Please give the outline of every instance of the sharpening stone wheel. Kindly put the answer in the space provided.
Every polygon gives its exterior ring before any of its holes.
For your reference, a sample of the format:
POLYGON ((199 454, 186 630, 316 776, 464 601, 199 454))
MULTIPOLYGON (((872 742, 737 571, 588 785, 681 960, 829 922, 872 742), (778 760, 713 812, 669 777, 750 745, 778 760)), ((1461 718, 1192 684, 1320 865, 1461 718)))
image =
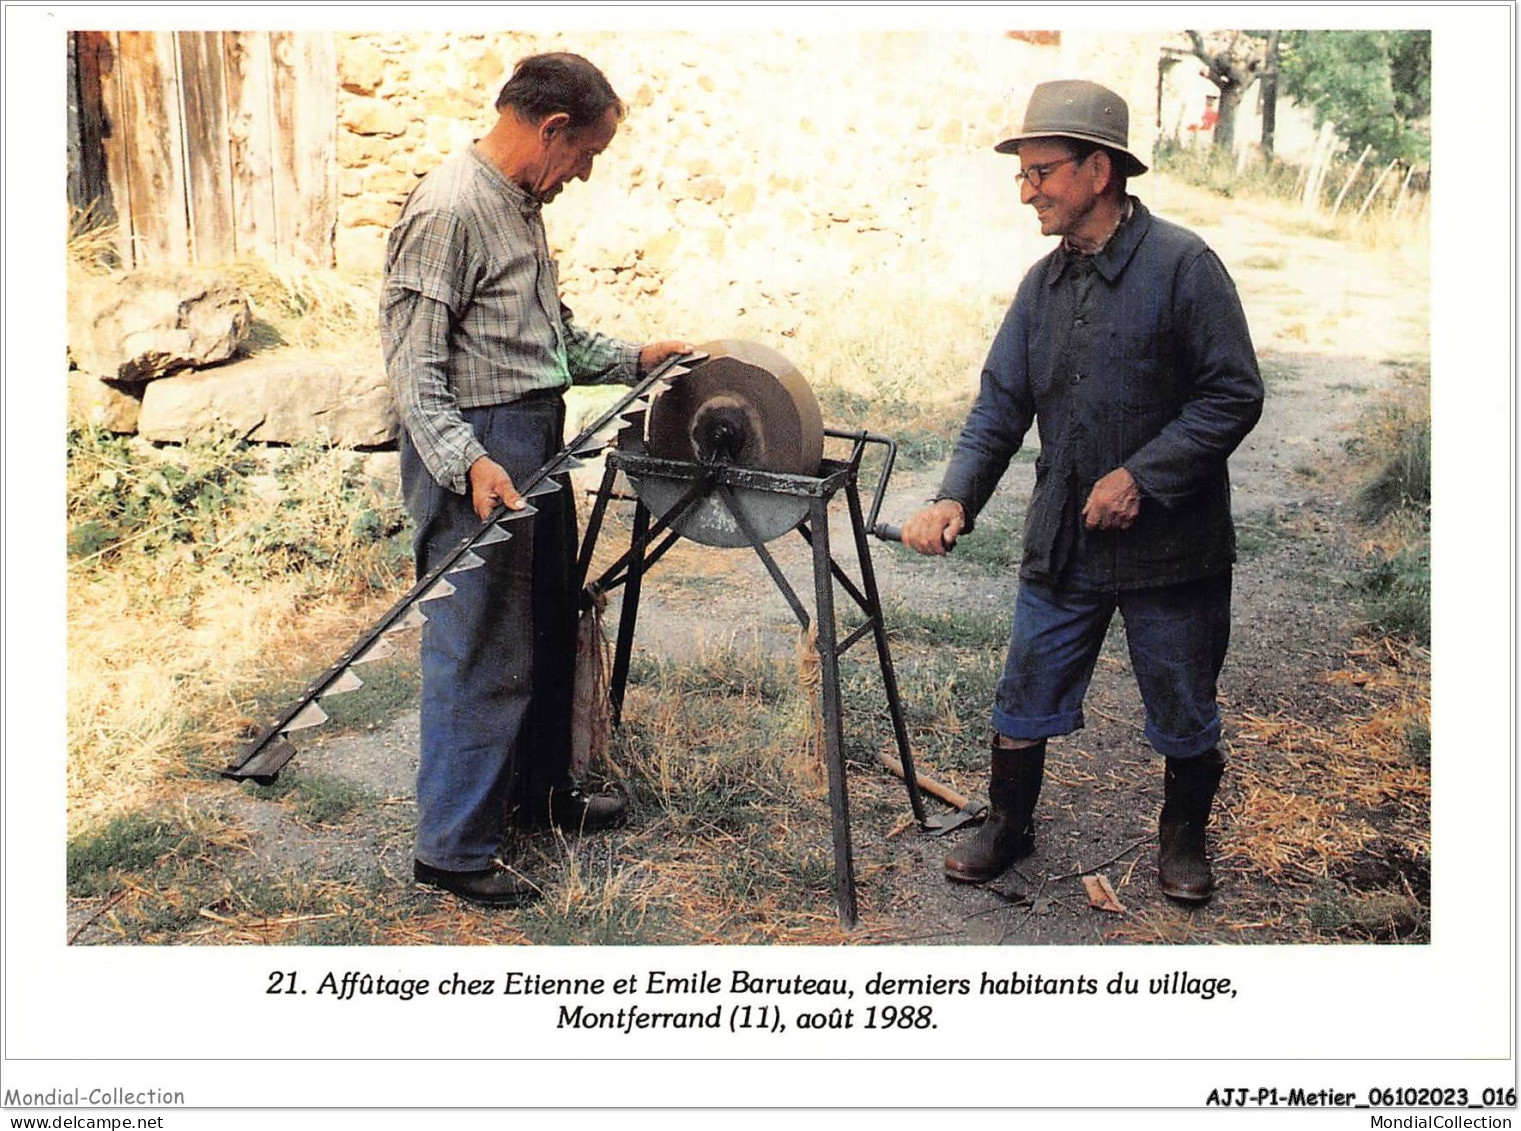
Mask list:
MULTIPOLYGON (((768 472, 817 476, 823 457, 823 424, 817 401, 802 374, 782 354, 753 342, 721 339, 698 347, 710 357, 678 379, 653 402, 649 417, 647 451, 653 457, 670 461, 716 463, 768 472)), ((747 488, 734 488, 739 505, 764 542, 792 530, 809 513, 807 498, 747 488)), ((711 495, 699 503, 674 526, 683 536, 703 544, 724 547, 743 547, 750 542, 721 499, 711 495)), ((679 502, 689 485, 683 481, 644 477, 631 481, 637 494, 655 515, 662 516, 679 502)))

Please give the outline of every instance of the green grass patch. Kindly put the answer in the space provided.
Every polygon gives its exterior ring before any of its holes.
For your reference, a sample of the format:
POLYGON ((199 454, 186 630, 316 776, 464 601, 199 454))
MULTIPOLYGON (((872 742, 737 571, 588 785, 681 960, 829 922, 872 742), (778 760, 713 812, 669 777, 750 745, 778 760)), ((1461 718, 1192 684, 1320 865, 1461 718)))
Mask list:
POLYGON ((410 562, 410 533, 401 500, 370 483, 360 456, 310 443, 268 453, 230 436, 160 450, 92 426, 75 425, 66 436, 68 550, 72 568, 114 566, 139 571, 172 569, 247 581, 307 572, 325 590, 393 585, 410 562))
POLYGON ((398 656, 391 659, 373 662, 352 670, 365 684, 355 691, 321 699, 322 708, 329 716, 329 726, 336 729, 364 726, 371 728, 381 725, 407 711, 416 709, 420 701, 421 673, 417 656, 398 656))
POLYGON ((1235 522, 1237 551, 1240 558, 1245 559, 1253 558, 1268 552, 1281 543, 1297 539, 1299 535, 1285 524, 1281 514, 1276 511, 1255 512, 1237 518, 1235 522))
POLYGON ((928 612, 911 607, 900 600, 888 598, 884 603, 884 620, 891 638, 957 648, 1002 648, 1007 644, 1010 625, 1011 609, 988 611, 965 608, 928 612))
POLYGON ((1277 390, 1297 384, 1301 378, 1299 372, 1291 366, 1280 363, 1262 363, 1259 368, 1265 389, 1269 391, 1277 390))
POLYGON ((69 894, 80 897, 104 895, 117 885, 124 875, 153 872, 167 859, 194 857, 205 851, 207 842, 202 834, 177 817, 151 812, 132 812, 113 817, 98 829, 69 841, 66 851, 66 874, 69 894))
POLYGON ((242 783, 245 794, 262 800, 287 803, 297 818, 309 824, 324 825, 337 823, 374 799, 365 789, 345 779, 304 771, 286 771, 273 783, 267 786, 251 782, 242 783))
POLYGON ((958 564, 969 564, 990 572, 1012 574, 1017 572, 1023 559, 1023 518, 1018 512, 985 510, 979 516, 972 532, 958 540, 951 557, 958 564))
POLYGON ((1406 545, 1387 555, 1379 553, 1369 557, 1359 583, 1373 627, 1387 634, 1408 637, 1423 645, 1430 644, 1430 600, 1431 582, 1429 545, 1406 545))
POLYGON ((1356 437, 1348 443, 1348 451, 1363 472, 1350 500, 1354 514, 1369 531, 1372 547, 1353 582, 1363 597, 1371 625, 1383 633, 1411 638, 1422 645, 1430 644, 1430 564, 1431 450, 1428 367, 1412 364, 1399 369, 1400 387, 1375 402, 1359 419, 1356 437))
POLYGON ((1424 933, 1427 927, 1425 911, 1418 902, 1403 892, 1379 891, 1363 893, 1347 893, 1327 888, 1307 908, 1306 916, 1313 929, 1320 934, 1365 941, 1394 941, 1424 933))
POLYGON ((1405 755, 1415 764, 1430 768, 1431 738, 1429 719, 1414 719, 1406 724, 1402 738, 1405 755))
POLYGON ((1377 412, 1363 433, 1371 471, 1359 488, 1355 500, 1358 516, 1366 523, 1375 524, 1399 512, 1420 513, 1429 508, 1431 495, 1431 439, 1429 414, 1411 414, 1404 406, 1385 407, 1377 412))
MULTIPOLYGON (((890 391, 868 395, 833 384, 815 387, 825 425, 843 430, 862 430, 893 439, 897 446, 897 466, 907 469, 922 467, 946 458, 950 454, 964 414, 964 407, 955 413, 930 408, 890 391)), ((863 461, 862 483, 875 483, 878 472, 863 461)), ((873 463, 881 459, 873 452, 873 463)))

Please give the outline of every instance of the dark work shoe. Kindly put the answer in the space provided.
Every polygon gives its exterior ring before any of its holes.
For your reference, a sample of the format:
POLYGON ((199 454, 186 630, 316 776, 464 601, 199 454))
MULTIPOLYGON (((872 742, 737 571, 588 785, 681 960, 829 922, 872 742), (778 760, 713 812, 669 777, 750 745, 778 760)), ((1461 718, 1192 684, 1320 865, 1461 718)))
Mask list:
POLYGON ((416 882, 447 891, 471 902, 494 907, 513 907, 531 903, 543 895, 537 885, 527 877, 498 864, 485 869, 461 872, 438 869, 419 861, 414 861, 414 878, 416 882))
POLYGON ((530 828, 543 828, 552 826, 571 833, 588 833, 610 829, 623 825, 627 819, 627 803, 621 795, 614 793, 588 793, 577 786, 552 790, 548 798, 523 806, 519 816, 519 825, 530 828))

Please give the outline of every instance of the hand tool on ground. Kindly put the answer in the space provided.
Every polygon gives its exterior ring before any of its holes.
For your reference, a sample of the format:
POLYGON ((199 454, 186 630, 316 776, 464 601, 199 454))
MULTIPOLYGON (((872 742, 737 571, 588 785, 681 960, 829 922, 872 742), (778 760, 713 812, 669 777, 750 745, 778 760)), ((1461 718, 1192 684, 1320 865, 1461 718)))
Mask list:
MULTIPOLYGON (((919 772, 916 779, 919 789, 934 796, 952 806, 953 812, 935 815, 924 821, 921 826, 934 835, 942 835, 968 824, 984 819, 989 807, 987 801, 981 798, 968 798, 942 783, 919 772)), ((884 750, 878 750, 878 759, 891 773, 900 778, 904 777, 903 766, 884 750)))

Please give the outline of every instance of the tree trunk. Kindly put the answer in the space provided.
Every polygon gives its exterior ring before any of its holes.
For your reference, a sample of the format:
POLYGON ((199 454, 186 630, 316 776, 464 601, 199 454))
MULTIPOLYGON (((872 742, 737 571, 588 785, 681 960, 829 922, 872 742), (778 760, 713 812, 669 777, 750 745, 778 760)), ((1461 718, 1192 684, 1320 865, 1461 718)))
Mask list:
POLYGON ((1218 118, 1214 130, 1214 148, 1228 152, 1234 148, 1235 124, 1237 110, 1244 94, 1244 88, 1237 84, 1232 83, 1220 88, 1218 118))
POLYGON ((1270 163, 1273 159, 1276 127, 1276 109, 1278 78, 1277 70, 1280 32, 1274 29, 1269 35, 1264 70, 1261 76, 1262 87, 1260 96, 1262 119, 1260 145, 1264 159, 1270 163))

